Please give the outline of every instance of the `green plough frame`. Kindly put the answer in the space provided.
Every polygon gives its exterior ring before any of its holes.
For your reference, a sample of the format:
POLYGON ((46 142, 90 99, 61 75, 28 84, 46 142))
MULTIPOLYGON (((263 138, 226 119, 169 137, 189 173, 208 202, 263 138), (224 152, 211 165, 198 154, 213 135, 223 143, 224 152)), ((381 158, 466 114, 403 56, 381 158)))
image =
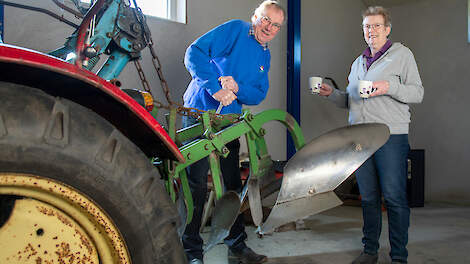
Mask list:
POLYGON ((248 148, 250 171, 250 177, 259 178, 266 174, 272 166, 272 161, 267 149, 264 137, 267 131, 262 127, 266 122, 277 121, 286 126, 293 140, 297 151, 305 145, 303 134, 296 120, 285 111, 277 109, 267 110, 253 116, 249 109, 244 109, 242 115, 231 115, 227 118, 221 118, 216 116, 213 111, 205 112, 201 117, 198 124, 176 131, 176 109, 172 109, 167 117, 169 136, 180 146, 180 150, 186 160, 185 164, 168 160, 155 162, 163 174, 166 181, 166 188, 174 202, 178 198, 173 184, 180 181, 187 209, 187 224, 192 220, 193 210, 193 202, 188 182, 185 168, 202 159, 208 157, 216 198, 219 199, 223 194, 223 189, 219 160, 220 156, 226 157, 230 152, 224 145, 244 135, 248 148))

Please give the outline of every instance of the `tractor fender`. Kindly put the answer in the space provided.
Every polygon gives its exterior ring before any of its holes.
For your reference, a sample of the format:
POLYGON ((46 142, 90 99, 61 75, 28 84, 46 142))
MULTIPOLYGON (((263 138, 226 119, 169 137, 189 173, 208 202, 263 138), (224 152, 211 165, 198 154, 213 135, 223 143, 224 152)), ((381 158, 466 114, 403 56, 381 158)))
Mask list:
POLYGON ((184 163, 184 158, 176 145, 159 123, 148 111, 116 86, 93 73, 62 60, 36 51, 5 44, 0 44, 0 80, 3 81, 25 85, 42 90, 52 96, 65 98, 81 105, 97 113, 111 123, 143 151, 149 157, 167 158, 184 163))

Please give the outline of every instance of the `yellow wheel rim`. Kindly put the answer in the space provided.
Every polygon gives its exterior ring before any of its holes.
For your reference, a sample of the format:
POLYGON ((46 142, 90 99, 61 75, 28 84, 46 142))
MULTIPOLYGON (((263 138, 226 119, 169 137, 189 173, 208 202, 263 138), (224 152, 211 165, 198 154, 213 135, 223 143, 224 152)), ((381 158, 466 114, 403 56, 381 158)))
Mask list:
POLYGON ((8 220, 0 229, 0 263, 93 263, 98 264, 131 263, 128 251, 121 234, 109 216, 93 201, 77 190, 71 187, 53 180, 27 174, 5 173, 0 173, 0 195, 12 195, 25 197, 16 201, 13 210, 8 220))

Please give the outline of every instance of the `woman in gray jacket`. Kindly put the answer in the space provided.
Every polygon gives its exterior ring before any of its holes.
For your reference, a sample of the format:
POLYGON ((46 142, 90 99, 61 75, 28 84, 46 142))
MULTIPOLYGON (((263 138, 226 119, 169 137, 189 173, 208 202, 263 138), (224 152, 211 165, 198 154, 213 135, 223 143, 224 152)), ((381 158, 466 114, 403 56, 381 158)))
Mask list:
POLYGON ((322 84, 320 95, 325 96, 338 106, 349 109, 349 124, 374 123, 382 123, 388 126, 391 136, 387 142, 355 172, 362 199, 363 217, 363 238, 364 250, 352 263, 377 263, 378 257, 379 241, 382 224, 381 197, 383 196, 387 210, 392 263, 406 263, 408 254, 407 249, 410 212, 408 205, 406 189, 407 179, 407 158, 409 150, 408 134, 410 119, 409 103, 420 103, 423 98, 424 90, 413 54, 408 48, 399 43, 392 43, 388 38, 391 31, 391 18, 387 10, 381 7, 369 7, 363 14, 363 32, 365 41, 369 47, 353 62, 348 79, 349 83, 345 92, 334 89, 327 84, 322 84), (360 96, 358 85, 360 80, 372 81, 373 91, 367 99, 360 96))

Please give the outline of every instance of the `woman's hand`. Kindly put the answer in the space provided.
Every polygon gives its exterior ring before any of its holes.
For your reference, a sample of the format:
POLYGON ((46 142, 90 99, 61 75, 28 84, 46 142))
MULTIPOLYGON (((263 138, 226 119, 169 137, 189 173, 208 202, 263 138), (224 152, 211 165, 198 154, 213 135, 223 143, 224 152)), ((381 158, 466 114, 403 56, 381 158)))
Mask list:
POLYGON ((387 81, 377 81, 372 83, 372 88, 376 90, 374 92, 370 94, 370 98, 371 97, 382 95, 388 93, 389 89, 389 82, 387 81))
POLYGON ((319 95, 322 96, 328 96, 333 92, 333 88, 329 85, 325 83, 321 83, 323 84, 321 85, 319 95))

